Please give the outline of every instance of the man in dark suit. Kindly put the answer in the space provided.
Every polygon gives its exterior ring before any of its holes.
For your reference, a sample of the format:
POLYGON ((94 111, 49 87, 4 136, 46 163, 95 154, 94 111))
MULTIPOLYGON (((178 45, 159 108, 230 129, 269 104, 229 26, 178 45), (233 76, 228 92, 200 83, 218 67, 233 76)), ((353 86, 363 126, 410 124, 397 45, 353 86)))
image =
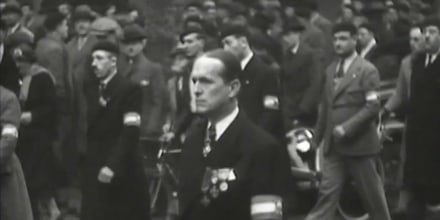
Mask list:
POLYGON ((374 121, 380 109, 380 105, 376 90, 379 86, 379 76, 377 70, 372 64, 358 56, 355 49, 357 29, 352 23, 343 23, 335 26, 333 31, 335 52, 339 57, 338 61, 331 64, 326 71, 326 78, 317 126, 315 132, 316 141, 323 150, 324 154, 323 161, 322 181, 320 186, 318 202, 308 215, 307 220, 333 219, 342 191, 347 181, 354 180, 366 209, 372 220, 389 220, 390 216, 386 202, 382 180, 377 171, 377 158, 381 148, 374 121))
POLYGON ((123 76, 140 85, 142 89, 142 110, 141 137, 158 138, 162 133, 162 126, 165 120, 164 109, 166 94, 165 82, 161 66, 158 64, 154 63, 145 57, 143 51, 147 44, 147 37, 145 32, 137 23, 124 27, 124 37, 121 46, 123 55, 119 60, 119 65, 122 76, 123 76))
POLYGON ((10 90, 18 96, 20 88, 19 83, 20 76, 19 75, 18 70, 15 63, 12 58, 10 53, 7 48, 6 48, 4 43, 5 35, 5 25, 0 20, 0 67, 1 71, 0 76, 0 85, 10 90))
POLYGON ((117 60, 119 49, 113 42, 104 41, 96 44, 92 51, 94 73, 98 80, 85 87, 85 93, 87 98, 88 126, 88 150, 85 157, 82 185, 83 194, 81 219, 88 220, 118 220, 122 219, 141 220, 150 219, 149 212, 149 202, 148 187, 142 164, 142 155, 138 145, 141 120, 142 91, 139 86, 120 75, 117 66, 117 60))
POLYGON ((440 151, 439 147, 440 140, 438 132, 440 129, 440 116, 439 118, 440 106, 438 99, 440 92, 440 60, 438 56, 440 49, 440 20, 435 17, 433 18, 428 18, 423 25, 423 31, 425 38, 425 53, 421 53, 413 59, 411 72, 409 106, 407 117, 406 138, 406 159, 404 169, 404 183, 412 196, 407 209, 408 213, 407 219, 424 219, 426 216, 426 211, 437 213, 435 219, 439 219, 440 193, 440 180, 438 177, 438 168, 440 165, 438 158, 440 151))
POLYGON ((185 142, 181 159, 180 180, 181 220, 225 220, 251 220, 251 198, 257 195, 284 195, 286 188, 284 179, 289 175, 289 165, 286 151, 267 133, 248 119, 247 114, 238 107, 238 96, 241 85, 238 75, 241 71, 240 64, 233 54, 223 50, 216 50, 207 53, 196 60, 191 75, 191 93, 195 107, 194 111, 208 119, 200 121, 185 142))
POLYGON ((234 54, 239 60, 242 71, 239 76, 242 87, 238 97, 240 106, 252 121, 276 137, 284 137, 284 130, 282 124, 282 118, 280 108, 279 94, 280 94, 279 78, 277 74, 272 72, 270 67, 257 57, 251 49, 248 37, 247 27, 236 25, 226 25, 221 31, 221 37, 224 49, 234 54))
POLYGON ((289 130, 296 126, 306 126, 311 127, 315 125, 317 117, 317 111, 323 79, 321 72, 321 67, 320 62, 315 52, 305 44, 300 42, 300 37, 304 27, 299 21, 293 19, 286 24, 283 31, 284 55, 282 66, 281 82, 283 91, 282 94, 284 127, 289 130))

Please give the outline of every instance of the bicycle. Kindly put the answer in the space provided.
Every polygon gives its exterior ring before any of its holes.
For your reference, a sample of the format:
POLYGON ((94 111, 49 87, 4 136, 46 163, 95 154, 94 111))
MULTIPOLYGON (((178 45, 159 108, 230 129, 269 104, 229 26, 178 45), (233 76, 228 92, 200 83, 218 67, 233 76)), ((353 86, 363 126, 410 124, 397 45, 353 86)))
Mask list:
POLYGON ((172 220, 176 219, 179 213, 178 206, 178 178, 174 169, 173 169, 171 156, 180 154, 182 150, 173 148, 173 147, 169 142, 148 138, 141 138, 141 141, 150 142, 150 144, 146 144, 149 149, 146 149, 146 161, 150 166, 146 165, 145 170, 146 174, 149 179, 150 207, 152 217, 156 218, 158 217, 165 220, 172 220), (151 158, 148 156, 150 151, 151 158), (157 148, 157 153, 154 152, 157 148))

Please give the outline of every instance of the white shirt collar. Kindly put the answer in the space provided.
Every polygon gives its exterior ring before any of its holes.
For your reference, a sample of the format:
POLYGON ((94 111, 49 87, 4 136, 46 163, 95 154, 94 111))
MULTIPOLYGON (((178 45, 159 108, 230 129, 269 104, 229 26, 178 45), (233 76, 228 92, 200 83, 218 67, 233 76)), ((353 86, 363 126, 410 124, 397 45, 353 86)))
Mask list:
POLYGON ((2 62, 4 54, 4 44, 0 44, 0 64, 2 62))
POLYGON ((111 80, 117 73, 117 71, 115 71, 112 73, 106 78, 102 80, 101 81, 100 83, 105 85, 106 87, 111 80))
POLYGON ((427 53, 426 55, 425 62, 425 66, 429 65, 427 64, 429 63, 433 63, 436 59, 438 55, 440 52, 440 50, 436 52, 437 53, 431 54, 427 53), (430 56, 431 60, 430 61, 428 60, 430 56))
POLYGON ((241 63, 241 66, 242 70, 246 69, 245 68, 252 58, 254 54, 253 53, 252 51, 251 53, 250 53, 242 60, 241 61, 240 65, 241 63))
POLYGON ((373 38, 367 45, 366 47, 361 50, 360 55, 363 59, 365 57, 367 53, 371 51, 371 50, 377 43, 375 39, 373 38))
MULTIPOLYGON (((353 62, 358 55, 357 52, 356 52, 349 56, 350 57, 345 58, 343 69, 344 70, 344 74, 346 73, 353 62)), ((338 63, 336 71, 337 70, 339 69, 339 63, 338 63)))
MULTIPOLYGON (((232 123, 238 115, 239 113, 239 109, 237 106, 231 113, 219 121, 215 124, 216 134, 216 141, 219 140, 222 135, 226 130, 232 123)), ((208 124, 207 128, 209 128, 211 126, 211 122, 208 122, 208 124)))

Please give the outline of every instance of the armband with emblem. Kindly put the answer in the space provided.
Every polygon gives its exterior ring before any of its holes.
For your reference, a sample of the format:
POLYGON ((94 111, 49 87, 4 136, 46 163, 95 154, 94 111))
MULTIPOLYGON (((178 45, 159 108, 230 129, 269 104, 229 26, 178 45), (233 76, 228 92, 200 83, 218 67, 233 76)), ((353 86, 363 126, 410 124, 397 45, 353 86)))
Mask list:
POLYGON ((269 109, 278 110, 279 108, 279 101, 277 96, 269 95, 268 95, 264 96, 264 98, 263 103, 265 108, 269 109))
POLYGON ((375 102, 379 101, 379 96, 377 92, 375 91, 370 91, 366 93, 366 101, 369 102, 375 102))
POLYGON ((1 137, 12 138, 18 138, 18 130, 16 126, 9 124, 5 124, 7 125, 4 125, 1 131, 1 137))
POLYGON ((126 126, 140 126, 141 122, 141 116, 136 112, 129 112, 124 115, 123 124, 126 126))

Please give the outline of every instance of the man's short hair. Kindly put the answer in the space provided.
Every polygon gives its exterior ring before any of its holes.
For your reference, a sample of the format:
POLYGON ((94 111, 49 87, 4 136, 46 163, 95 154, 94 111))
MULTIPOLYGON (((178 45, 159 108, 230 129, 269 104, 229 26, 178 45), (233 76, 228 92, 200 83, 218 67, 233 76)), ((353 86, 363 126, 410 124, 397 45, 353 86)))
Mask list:
POLYGON ((440 19, 438 17, 434 16, 431 16, 427 18, 422 23, 422 28, 426 28, 428 26, 434 26, 438 28, 440 31, 440 19))
POLYGON ((353 23, 349 22, 343 22, 335 25, 332 30, 332 34, 334 34, 340 32, 348 32, 352 35, 356 35, 357 33, 357 29, 355 25, 353 23))
POLYGON ((234 54, 223 49, 214 49, 216 50, 209 51, 204 54, 203 57, 212 58, 221 61, 224 67, 224 71, 220 74, 222 78, 223 78, 225 82, 229 82, 233 80, 238 79, 240 74, 241 70, 240 62, 239 61, 234 54))
POLYGON ((360 24, 358 28, 359 29, 364 28, 370 32, 374 34, 375 34, 375 30, 374 27, 369 23, 365 22, 361 24, 360 24))
POLYGON ((244 37, 248 39, 249 38, 249 34, 248 30, 246 26, 231 24, 227 24, 223 26, 220 31, 220 39, 223 39, 229 36, 244 37))
POLYGON ((66 16, 59 12, 53 12, 48 14, 44 22, 44 27, 50 32, 55 30, 66 18, 66 16))
POLYGON ((120 53, 118 45, 110 41, 100 41, 96 43, 92 49, 92 53, 98 50, 102 50, 110 53, 116 56, 120 53))

